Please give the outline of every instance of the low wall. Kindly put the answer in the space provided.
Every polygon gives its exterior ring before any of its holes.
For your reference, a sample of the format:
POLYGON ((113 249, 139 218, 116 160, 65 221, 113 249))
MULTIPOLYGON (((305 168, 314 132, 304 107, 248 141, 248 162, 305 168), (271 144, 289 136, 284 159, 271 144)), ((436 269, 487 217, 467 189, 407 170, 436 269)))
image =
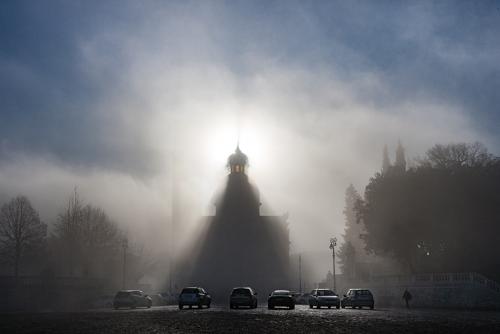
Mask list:
POLYGON ((0 289, 2 289, 2 298, 0 298, 0 312, 20 311, 79 310, 87 308, 90 303, 103 293, 105 289, 104 281, 97 279, 78 278, 68 277, 45 278, 39 277, 19 277, 17 280, 13 277, 0 277, 0 289))
POLYGON ((500 286, 495 282, 477 273, 433 273, 434 274, 384 276, 373 277, 369 280, 340 280, 337 285, 339 293, 343 294, 350 288, 366 288, 371 290, 374 295, 376 305, 393 307, 406 306, 402 296, 406 288, 413 295, 410 303, 411 307, 485 309, 500 309, 500 286))

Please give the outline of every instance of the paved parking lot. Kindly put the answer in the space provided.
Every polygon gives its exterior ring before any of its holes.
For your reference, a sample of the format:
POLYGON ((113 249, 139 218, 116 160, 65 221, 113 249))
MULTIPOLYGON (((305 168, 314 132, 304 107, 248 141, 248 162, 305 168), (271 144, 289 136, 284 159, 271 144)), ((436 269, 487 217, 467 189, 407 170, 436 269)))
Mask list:
POLYGON ((118 310, 103 309, 74 313, 68 313, 4 314, 0 315, 0 333, 406 333, 500 333, 500 312, 490 311, 470 311, 386 309, 382 308, 373 310, 345 309, 310 309, 306 306, 298 305, 295 310, 270 310, 262 306, 256 309, 229 310, 227 306, 212 307, 211 309, 187 309, 180 311, 175 306, 155 307, 150 309, 118 310))

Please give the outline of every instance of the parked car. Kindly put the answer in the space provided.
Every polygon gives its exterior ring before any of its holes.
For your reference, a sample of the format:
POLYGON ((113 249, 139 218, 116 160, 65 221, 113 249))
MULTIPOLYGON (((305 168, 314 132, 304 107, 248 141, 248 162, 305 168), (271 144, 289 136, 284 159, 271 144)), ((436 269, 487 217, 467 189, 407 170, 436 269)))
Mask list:
POLYGON ((269 295, 268 302, 268 309, 273 309, 278 306, 283 307, 287 307, 290 309, 294 309, 295 307, 295 299, 291 292, 287 290, 275 290, 269 295))
POLYGON ((312 308, 317 307, 315 308, 320 308, 323 306, 330 308, 333 306, 339 309, 341 304, 340 298, 338 296, 333 290, 327 289, 313 289, 309 297, 309 307, 312 308))
POLYGON ((179 309, 183 309, 184 306, 189 306, 189 309, 196 305, 199 309, 203 307, 204 304, 208 308, 210 308, 211 301, 211 297, 203 288, 199 287, 185 287, 179 296, 179 301, 178 303, 179 309))
POLYGON ((366 307, 370 307, 370 309, 374 309, 374 299, 372 294, 369 290, 365 289, 349 289, 347 293, 344 297, 341 302, 342 308, 344 308, 348 306, 353 308, 360 307, 358 308, 366 307))
POLYGON ((232 309, 237 308, 241 306, 247 306, 250 308, 257 308, 258 303, 257 298, 257 294, 252 288, 248 287, 238 287, 233 289, 230 298, 230 308, 232 309))
POLYGON ((123 307, 128 307, 132 308, 141 307, 145 307, 150 308, 152 305, 152 299, 146 294, 140 290, 122 290, 117 292, 114 298, 113 303, 113 307, 116 309, 123 307))

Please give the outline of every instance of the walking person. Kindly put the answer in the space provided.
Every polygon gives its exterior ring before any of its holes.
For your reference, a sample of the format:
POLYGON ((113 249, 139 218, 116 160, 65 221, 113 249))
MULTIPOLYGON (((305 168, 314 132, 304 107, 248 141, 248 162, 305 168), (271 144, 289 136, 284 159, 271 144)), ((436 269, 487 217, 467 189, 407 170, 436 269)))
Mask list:
POLYGON ((405 300, 406 306, 406 308, 410 308, 409 302, 412 298, 412 296, 410 292, 406 289, 405 290, 403 294, 403 297, 401 297, 405 300))

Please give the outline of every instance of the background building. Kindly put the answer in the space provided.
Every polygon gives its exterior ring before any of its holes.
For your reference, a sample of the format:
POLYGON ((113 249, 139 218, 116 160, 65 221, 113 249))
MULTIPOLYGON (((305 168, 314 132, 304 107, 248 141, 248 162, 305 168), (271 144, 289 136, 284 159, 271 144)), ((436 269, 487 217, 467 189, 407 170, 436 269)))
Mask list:
POLYGON ((186 259, 185 270, 190 271, 186 278, 186 285, 201 285, 211 292, 215 299, 226 298, 230 290, 236 286, 250 286, 256 289, 261 296, 265 296, 274 289, 289 287, 289 231, 285 216, 260 216, 260 199, 258 190, 250 183, 246 171, 248 164, 248 157, 237 147, 236 151, 228 158, 228 167, 230 171, 225 189, 215 202, 216 212, 214 216, 205 217, 203 224, 203 230, 191 254, 191 259, 186 259))

